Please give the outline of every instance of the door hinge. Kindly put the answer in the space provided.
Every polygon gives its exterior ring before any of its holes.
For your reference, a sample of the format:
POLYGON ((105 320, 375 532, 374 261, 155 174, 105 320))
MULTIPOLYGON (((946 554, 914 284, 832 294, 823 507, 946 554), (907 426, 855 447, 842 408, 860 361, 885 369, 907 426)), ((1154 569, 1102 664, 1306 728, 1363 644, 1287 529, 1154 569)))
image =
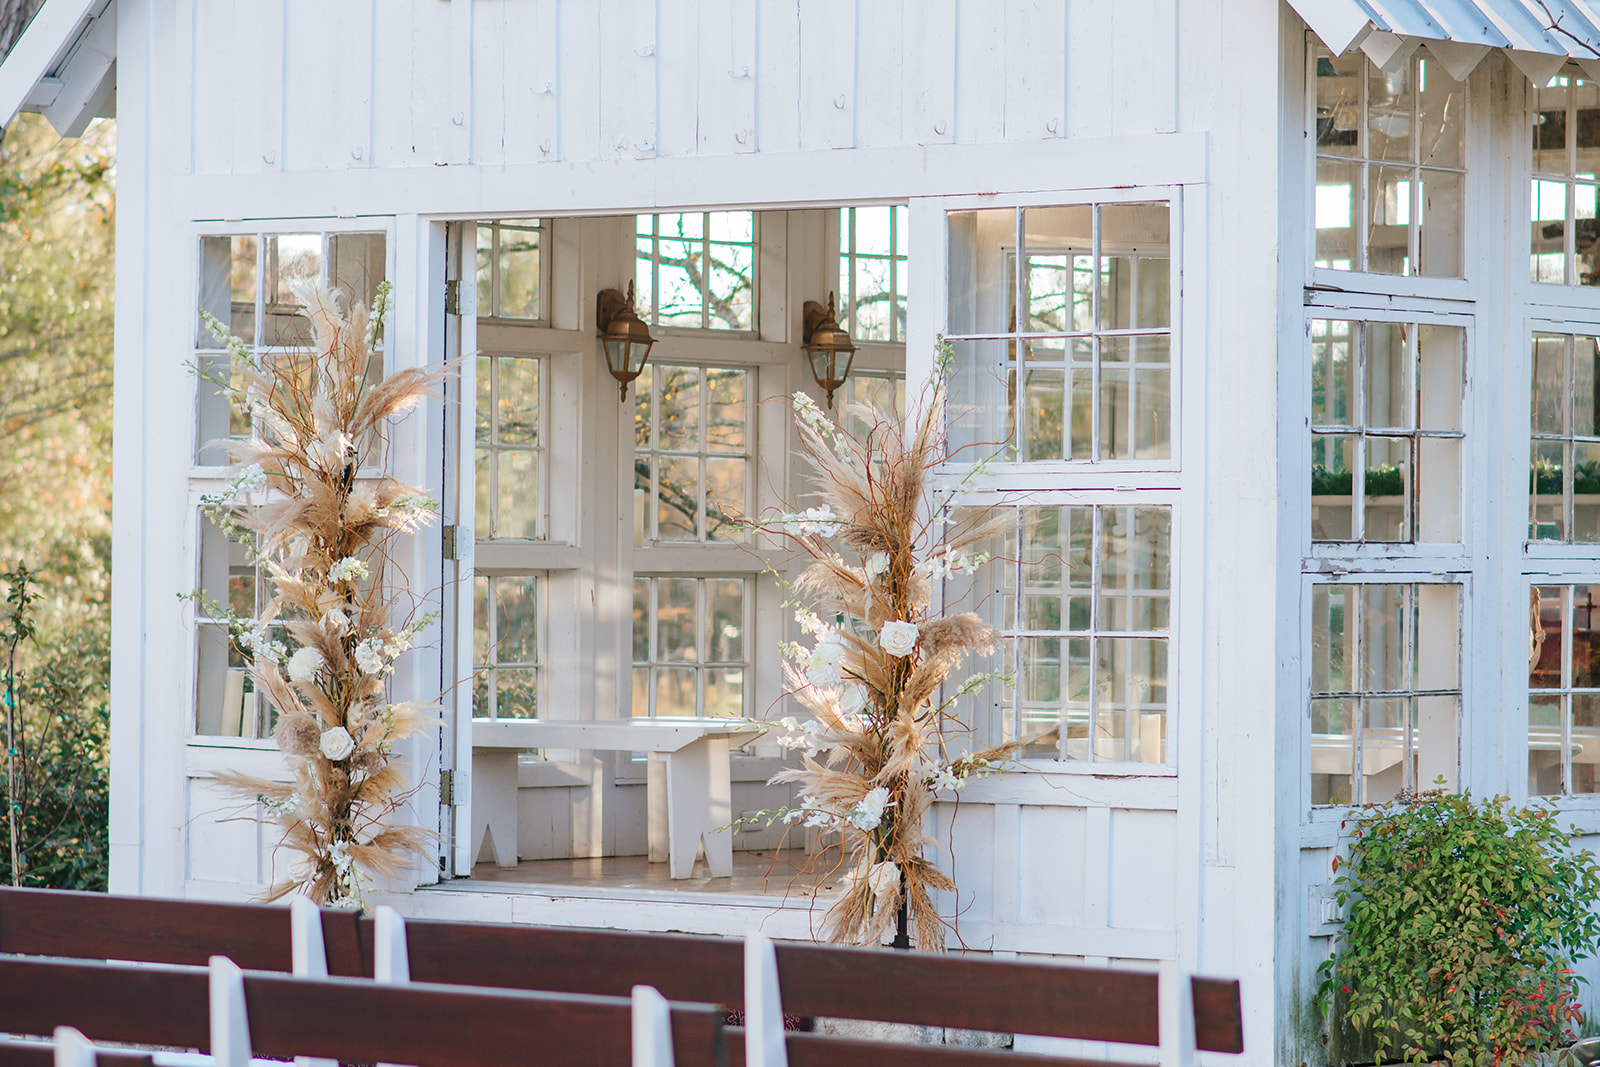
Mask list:
POLYGON ((457 540, 458 525, 446 525, 441 528, 442 557, 446 560, 459 560, 457 540))
POLYGON ((458 278, 445 281, 445 312, 449 315, 460 315, 460 282, 458 278))
POLYGON ((440 784, 440 802, 442 806, 451 807, 456 805, 454 780, 454 770, 445 769, 441 771, 440 784))

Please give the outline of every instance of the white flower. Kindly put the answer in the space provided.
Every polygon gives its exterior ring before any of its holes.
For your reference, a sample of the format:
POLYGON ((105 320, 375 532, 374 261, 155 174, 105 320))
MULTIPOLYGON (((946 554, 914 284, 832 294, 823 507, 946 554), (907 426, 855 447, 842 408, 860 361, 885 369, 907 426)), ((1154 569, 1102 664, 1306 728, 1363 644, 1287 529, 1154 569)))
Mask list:
POLYGON ((868 691, 865 686, 858 684, 846 685, 839 697, 839 709, 842 714, 848 716, 856 714, 866 707, 868 700, 868 691))
POLYGON ((287 673, 290 681, 302 683, 312 682, 317 671, 325 665, 325 659, 319 651, 311 647, 302 647, 291 656, 287 665, 287 673))
POLYGON ((927 779, 927 784, 930 789, 952 789, 959 790, 963 784, 962 779, 956 775, 950 766, 941 766, 931 775, 927 779))
POLYGON ((333 762, 345 759, 354 751, 355 745, 348 731, 343 727, 335 727, 323 732, 320 739, 320 750, 325 757, 333 762))
POLYGON ((987 553, 968 554, 957 551, 933 556, 917 565, 918 570, 935 580, 949 577, 957 573, 971 575, 992 557, 987 553))
POLYGON ((869 831, 879 826, 886 808, 891 805, 888 788, 880 786, 869 791, 846 815, 846 819, 854 826, 863 831, 869 831))
POLYGON ((836 633, 830 633, 820 639, 812 654, 807 670, 807 676, 812 685, 822 689, 838 685, 842 679, 841 661, 844 650, 843 638, 836 633))
POLYGON ((353 651, 353 655, 360 670, 363 674, 373 675, 382 672, 385 666, 385 661, 378 647, 380 643, 375 639, 368 639, 357 644, 353 651))
POLYGON ((792 536, 816 536, 826 538, 835 536, 844 529, 845 522, 837 516, 830 506, 811 507, 800 513, 785 513, 777 520, 780 530, 792 536))
POLYGON ((892 860, 885 860, 871 866, 867 879, 867 884, 873 895, 881 900, 898 891, 900 882, 900 870, 892 860))
POLYGON ((870 554, 863 561, 863 568, 868 578, 875 579, 889 569, 891 560, 887 552, 878 551, 870 554))
POLYGON ((267 485, 267 475, 259 464, 251 464, 241 470, 236 476, 233 483, 233 490, 236 495, 246 495, 263 491, 267 485))
POLYGON ((881 649, 893 656, 906 656, 915 649, 919 635, 919 630, 916 624, 905 621, 897 620, 886 622, 881 629, 878 642, 881 649))
POLYGON ((324 614, 322 621, 323 627, 338 637, 350 631, 351 621, 346 613, 338 608, 333 608, 324 614))
POLYGON ((335 583, 340 582, 364 580, 370 576, 370 567, 366 562, 354 556, 350 556, 340 560, 331 566, 328 572, 328 580, 335 583))

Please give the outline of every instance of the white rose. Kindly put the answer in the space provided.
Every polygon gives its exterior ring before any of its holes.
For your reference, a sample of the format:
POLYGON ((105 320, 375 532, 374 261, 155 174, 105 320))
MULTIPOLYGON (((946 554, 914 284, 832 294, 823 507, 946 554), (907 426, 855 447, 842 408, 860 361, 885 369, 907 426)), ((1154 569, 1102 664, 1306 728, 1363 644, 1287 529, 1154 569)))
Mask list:
POLYGON ((868 702, 868 690, 860 684, 853 684, 845 687, 841 693, 839 700, 839 707, 842 714, 847 715, 853 715, 863 710, 868 702))
POLYGON ((843 678, 840 665, 844 649, 843 640, 837 633, 831 633, 820 639, 812 654, 807 670, 808 680, 817 688, 827 688, 838 685, 843 678))
POLYGON ((338 761, 347 758, 354 750, 355 746, 353 740, 347 730, 343 727, 334 727, 322 733, 320 740, 320 750, 325 757, 332 761, 338 761))
POLYGON ((892 656, 906 656, 915 649, 920 631, 915 623, 897 620, 885 623, 879 633, 879 647, 892 656))
POLYGON ((846 815, 847 821, 860 830, 869 831, 878 827, 882 820, 885 809, 893 803, 889 799, 889 790, 882 786, 871 789, 846 815))
POLYGON ((383 671, 385 664, 383 657, 377 646, 376 639, 368 639, 357 644, 353 652, 354 657, 361 672, 368 675, 374 675, 383 671))
POLYGON ((875 897, 882 899, 898 891, 900 879, 900 869, 891 859, 874 864, 870 869, 867 880, 868 886, 875 897))
POLYGON ((302 647, 291 656, 287 665, 287 675, 292 682, 309 683, 313 681, 317 671, 325 665, 325 659, 319 651, 311 647, 302 647))
POLYGON ((863 567, 866 574, 869 578, 876 578, 885 572, 890 567, 890 558, 887 552, 878 551, 870 554, 863 561, 863 567))

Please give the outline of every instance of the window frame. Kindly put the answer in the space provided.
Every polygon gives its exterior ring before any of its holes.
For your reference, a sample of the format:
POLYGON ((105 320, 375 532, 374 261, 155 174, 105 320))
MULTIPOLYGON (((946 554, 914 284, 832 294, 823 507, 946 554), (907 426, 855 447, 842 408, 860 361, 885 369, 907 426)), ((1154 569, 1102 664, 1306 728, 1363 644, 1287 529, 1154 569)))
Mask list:
MULTIPOLYGON (((1052 190, 1000 197, 967 195, 914 198, 909 242, 931 244, 933 219, 918 223, 919 214, 931 210, 938 214, 938 271, 931 276, 938 292, 921 297, 917 304, 933 307, 932 327, 920 342, 916 327, 908 328, 907 380, 915 386, 918 380, 910 355, 919 342, 931 344, 936 336, 958 339, 950 330, 948 273, 950 244, 947 219, 951 212, 1153 203, 1164 203, 1168 206, 1169 323, 1165 330, 1169 341, 1170 455, 1164 459, 1127 459, 1010 461, 1002 457, 987 465, 987 482, 1000 492, 1045 486, 1090 489, 1127 486, 1130 474, 1138 477, 1140 489, 1176 489, 1181 484, 1184 458, 1184 382, 1188 375, 1188 327, 1183 308, 1183 280, 1187 264, 1185 218, 1194 207, 1185 203, 1185 185, 1151 184, 1112 188, 1052 190)), ((995 427, 1004 421, 1004 388, 982 381, 965 402, 995 411, 995 427), (995 407, 993 396, 998 395, 1002 406, 995 407)), ((959 458, 947 460, 942 469, 958 476, 970 473, 976 462, 959 458)), ((961 334, 959 338, 998 339, 1041 335, 1017 331, 1002 333, 961 334)), ((912 311, 911 322, 926 321, 912 311)), ((1203 355, 1203 346, 1196 345, 1196 353, 1203 355)))
POLYGON ((833 249, 831 282, 838 284, 839 324, 849 333, 858 347, 857 358, 863 349, 874 347, 904 348, 911 321, 911 305, 906 284, 909 280, 910 211, 908 203, 901 201, 889 203, 864 203, 840 206, 832 212, 826 222, 827 238, 824 245, 833 249), (858 258, 883 261, 889 264, 889 288, 891 336, 888 340, 863 338, 858 331, 855 301, 856 264, 858 258), (854 244, 855 213, 861 209, 887 208, 890 212, 890 254, 857 253, 854 244), (842 273, 847 262, 849 266, 850 290, 844 290, 842 273), (905 310, 905 326, 901 326, 899 310, 903 306, 905 310), (907 249, 903 256, 898 250, 902 245, 907 249))
POLYGON ((756 632, 756 606, 758 573, 698 573, 690 571, 646 571, 634 568, 630 585, 643 581, 650 582, 650 603, 647 609, 651 621, 647 644, 647 658, 642 661, 632 658, 632 626, 630 621, 629 693, 631 702, 634 676, 642 669, 649 671, 651 683, 646 689, 644 709, 631 704, 632 717, 656 718, 656 689, 654 683, 661 669, 693 670, 696 678, 696 716, 705 716, 706 685, 702 679, 707 672, 732 668, 742 671, 740 715, 750 718, 755 700, 754 678, 757 657, 751 642, 756 632), (720 581, 738 581, 742 582, 741 600, 743 660, 737 661, 719 661, 704 657, 677 665, 659 656, 660 608, 659 582, 671 580, 694 581, 696 586, 695 627, 697 655, 710 649, 700 647, 702 640, 709 640, 707 630, 710 608, 709 583, 720 581))
MULTIPOLYGON (((551 325, 552 232, 551 218, 544 216, 520 216, 516 217, 481 219, 476 222, 479 239, 485 226, 490 227, 492 236, 490 269, 492 302, 490 314, 479 314, 479 318, 492 325, 547 327, 551 325), (539 262, 538 280, 539 314, 534 317, 504 316, 499 314, 500 294, 499 278, 500 268, 499 246, 502 227, 510 225, 519 230, 533 230, 539 233, 539 262), (531 221, 535 225, 522 225, 531 221)), ((473 283, 477 282, 476 260, 477 242, 475 238, 473 250, 474 260, 473 283)))
MULTIPOLYGON (((649 215, 655 220, 652 224, 650 265, 652 292, 635 296, 636 309, 643 304, 647 309, 640 316, 652 330, 668 334, 735 339, 759 339, 762 333, 761 266, 763 243, 763 217, 767 212, 753 208, 673 212, 651 211, 615 217, 634 219, 630 278, 637 279, 639 262, 638 241, 646 237, 637 232, 637 218, 649 215), (701 326, 659 323, 660 244, 662 240, 680 240, 680 238, 664 238, 659 231, 659 220, 662 215, 702 215, 702 237, 698 239, 708 254, 711 243, 709 215, 736 212, 750 214, 752 219, 750 294, 750 325, 745 328, 712 326, 707 288, 701 287, 701 326)), ((742 246, 743 242, 718 241, 719 244, 736 244, 742 246)))
MULTIPOLYGON (((1471 276, 1479 242, 1470 220, 1470 206, 1476 194, 1474 172, 1480 150, 1475 138, 1463 137, 1463 168, 1429 167, 1424 169, 1463 174, 1462 193, 1461 276, 1406 275, 1374 272, 1363 269, 1340 270, 1317 266, 1317 233, 1315 210, 1317 163, 1317 51, 1324 47, 1313 31, 1306 30, 1304 141, 1307 199, 1306 225, 1305 276, 1313 287, 1423 297, 1471 300, 1475 290, 1471 276)), ((1415 255, 1421 229, 1420 183, 1412 180, 1425 166, 1408 161, 1400 165, 1412 173, 1411 210, 1407 239, 1408 255, 1415 255)), ((1351 207, 1354 229, 1364 217, 1368 185, 1365 176, 1369 160, 1364 155, 1348 157, 1327 157, 1350 160, 1360 167, 1364 179, 1356 183, 1351 207)), ((1478 98, 1486 94, 1473 92, 1472 83, 1483 76, 1476 70, 1461 83, 1467 95, 1462 109, 1469 118, 1482 108, 1478 98)), ((1366 247, 1366 237, 1357 233, 1363 255, 1366 247)), ((1366 109, 1366 90, 1363 86, 1361 108, 1366 109)), ((1416 53, 1407 56, 1407 64, 1418 61, 1416 53)), ((1442 63, 1430 54, 1427 58, 1443 67, 1442 63)))

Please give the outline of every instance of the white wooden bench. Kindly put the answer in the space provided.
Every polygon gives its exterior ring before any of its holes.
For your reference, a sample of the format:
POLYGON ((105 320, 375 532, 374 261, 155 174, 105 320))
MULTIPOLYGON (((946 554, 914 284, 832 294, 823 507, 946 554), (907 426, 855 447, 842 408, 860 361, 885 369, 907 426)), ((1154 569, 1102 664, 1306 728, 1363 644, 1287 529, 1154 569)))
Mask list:
POLYGON ((480 855, 487 834, 498 867, 517 865, 518 821, 518 754, 524 750, 545 748, 658 753, 665 763, 665 820, 650 816, 652 860, 659 858, 658 826, 664 825, 671 878, 690 878, 699 846, 703 842, 711 877, 732 877, 732 831, 714 832, 732 822, 730 750, 759 736, 767 727, 747 720, 721 718, 661 717, 596 721, 536 720, 477 720, 472 723, 473 762, 472 779, 473 857, 480 855))

